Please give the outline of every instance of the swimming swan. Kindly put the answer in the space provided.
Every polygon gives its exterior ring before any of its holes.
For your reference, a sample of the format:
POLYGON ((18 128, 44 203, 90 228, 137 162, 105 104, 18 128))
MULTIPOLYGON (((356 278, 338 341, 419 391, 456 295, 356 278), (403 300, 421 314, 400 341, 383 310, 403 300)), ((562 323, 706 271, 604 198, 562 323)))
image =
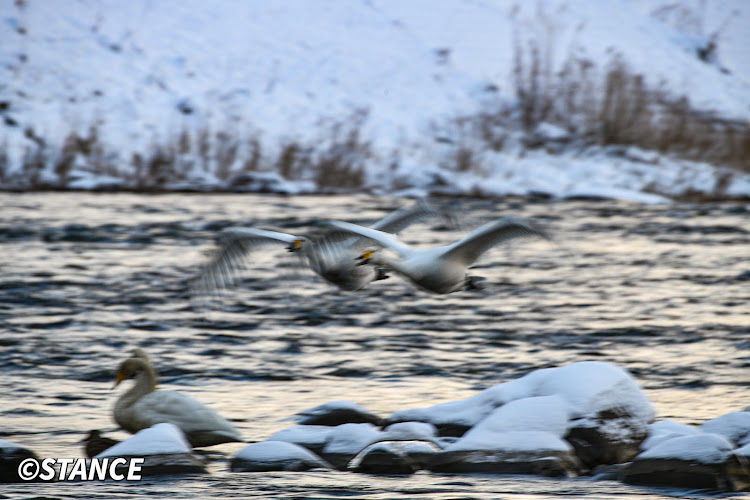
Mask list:
POLYGON ((406 245, 393 235, 372 229, 341 221, 328 221, 326 225, 339 230, 362 236, 371 240, 380 246, 395 251, 398 255, 398 259, 385 255, 382 249, 372 248, 365 250, 359 257, 359 265, 372 264, 386 267, 406 277, 422 289, 439 294, 447 294, 466 288, 477 288, 476 277, 467 276, 467 270, 481 255, 494 246, 502 242, 517 238, 533 236, 549 239, 546 233, 515 217, 503 217, 479 227, 463 239, 449 245, 428 249, 415 249, 406 245))
POLYGON ((132 434, 159 423, 168 422, 177 425, 184 433, 192 447, 205 447, 227 442, 237 442, 243 440, 236 428, 212 409, 200 402, 180 392, 168 390, 156 390, 155 370, 141 357, 130 357, 121 364, 117 373, 115 387, 126 379, 135 378, 135 384, 118 399, 114 407, 114 418, 118 425, 132 434))
MULTIPOLYGON (((355 260, 367 246, 360 238, 351 236, 341 239, 332 238, 328 232, 307 236, 301 236, 255 228, 235 228, 226 231, 218 254, 204 269, 198 279, 195 288, 198 293, 214 291, 218 288, 226 288, 231 279, 239 273, 242 261, 253 251, 264 245, 281 243, 286 245, 289 252, 297 252, 306 259, 310 269, 327 281, 343 290, 352 291, 360 290, 373 281, 388 278, 383 269, 358 266, 355 260)), ((417 221, 429 218, 446 218, 423 201, 419 201, 409 207, 398 210, 372 225, 372 229, 390 233, 397 233, 417 221)))

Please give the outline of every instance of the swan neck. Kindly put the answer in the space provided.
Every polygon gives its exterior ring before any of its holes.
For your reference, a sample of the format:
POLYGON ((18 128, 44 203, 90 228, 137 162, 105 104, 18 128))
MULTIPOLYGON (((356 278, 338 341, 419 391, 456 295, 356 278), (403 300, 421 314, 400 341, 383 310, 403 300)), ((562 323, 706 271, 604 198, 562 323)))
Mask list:
POLYGON ((156 389, 156 382, 155 375, 152 370, 147 369, 139 372, 135 379, 135 384, 118 399, 118 406, 123 407, 128 407, 135 403, 142 397, 156 389))

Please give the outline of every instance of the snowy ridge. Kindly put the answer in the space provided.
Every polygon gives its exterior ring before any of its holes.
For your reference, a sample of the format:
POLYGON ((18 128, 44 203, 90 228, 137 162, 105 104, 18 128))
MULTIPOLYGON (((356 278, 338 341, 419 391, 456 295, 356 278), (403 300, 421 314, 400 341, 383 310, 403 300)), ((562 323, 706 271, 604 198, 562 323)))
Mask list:
MULTIPOLYGON (((292 192, 316 192, 322 187, 303 175, 290 180, 271 170, 283 143, 324 144, 331 138, 327 132, 362 112, 361 134, 370 151, 360 162, 365 170, 360 188, 372 191, 411 194, 430 192, 494 195, 541 192, 556 196, 594 195, 657 202, 690 190, 734 196, 750 196, 750 177, 702 163, 679 161, 636 149, 527 151, 512 146, 499 152, 481 152, 475 160, 482 166, 466 173, 444 168, 445 145, 436 137, 432 126, 482 110, 487 101, 513 103, 514 40, 536 39, 553 47, 552 62, 556 70, 572 52, 603 67, 616 52, 649 84, 687 98, 694 107, 745 123, 750 112, 750 63, 741 56, 750 34, 750 5, 740 0, 729 2, 707 1, 704 10, 685 0, 684 9, 703 20, 702 34, 660 19, 653 12, 674 2, 619 0, 574 2, 565 0, 531 2, 447 0, 442 2, 381 0, 342 2, 322 0, 273 3, 232 0, 189 0, 173 3, 134 0, 127 2, 84 1, 48 2, 29 0, 20 8, 7 1, 0 8, 0 101, 0 142, 5 146, 5 174, 19 170, 29 150, 42 142, 55 152, 72 132, 87 138, 95 125, 105 161, 122 169, 137 155, 150 156, 156 144, 176 142, 183 130, 199 135, 201 130, 241 137, 253 135, 262 140, 263 180, 251 179, 246 189, 292 192), (715 61, 703 62, 695 54, 722 25, 715 61)), ((187 178, 167 184, 171 188, 229 188, 226 179, 218 175, 214 151, 206 157, 190 152, 187 178)), ((90 158, 77 153, 66 185, 85 189, 118 184, 118 173, 95 170, 90 158)), ((246 160, 243 149, 228 169, 236 172, 246 160)), ((51 163, 41 174, 42 179, 55 177, 51 163)))

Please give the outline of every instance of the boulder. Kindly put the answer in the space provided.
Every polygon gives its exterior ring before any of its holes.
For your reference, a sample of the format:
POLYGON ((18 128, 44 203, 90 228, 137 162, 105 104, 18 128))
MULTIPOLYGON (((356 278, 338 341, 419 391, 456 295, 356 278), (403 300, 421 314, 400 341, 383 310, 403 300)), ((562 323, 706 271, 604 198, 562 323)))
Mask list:
MULTIPOLYGON (((119 457, 126 458, 144 458, 140 473, 144 476, 206 473, 205 462, 198 456, 193 453, 192 448, 179 428, 172 423, 159 423, 149 428, 139 431, 130 438, 114 445, 93 458, 119 457)), ((128 464, 117 469, 118 473, 127 474, 128 464)))
MULTIPOLYGON (((648 424, 654 419, 654 410, 646 397, 629 374, 621 368, 607 363, 590 361, 578 363, 556 368, 541 369, 515 380, 496 385, 464 400, 448 402, 427 408, 398 411, 388 419, 388 423, 415 421, 431 423, 437 428, 440 436, 461 436, 491 414, 495 409, 521 399, 549 396, 556 396, 566 403, 567 415, 565 438, 573 447, 578 458, 586 467, 592 468, 598 465, 625 462, 638 454, 640 444, 648 433, 648 424)), ((533 421, 532 416, 524 415, 521 420, 533 421)))
POLYGON ((18 475, 18 467, 25 459, 32 458, 37 459, 36 455, 31 451, 12 442, 0 439, 0 483, 7 483, 22 482, 18 475))
POLYGON ((396 475, 411 474, 417 471, 428 467, 432 458, 439 449, 434 443, 426 441, 400 441, 381 441, 368 446, 351 461, 350 469, 356 472, 375 474, 392 474, 396 475))
POLYGON ((319 425, 299 425, 276 432, 267 439, 269 441, 284 441, 298 445, 308 449, 317 455, 321 454, 335 427, 319 425))
POLYGON ((668 420, 663 420, 649 425, 648 436, 640 445, 640 448, 643 452, 664 441, 678 437, 702 434, 701 430, 692 426, 687 425, 668 420))
POLYGON ((701 426, 702 432, 719 434, 725 437, 739 447, 750 443, 750 412, 746 411, 739 411, 729 413, 705 422, 701 426))
POLYGON ((381 432, 370 423, 350 423, 334 427, 324 448, 321 456, 335 467, 341 470, 346 470, 353 459, 365 448, 372 443, 380 440, 381 432))
POLYGON ((522 474, 535 474, 549 476, 575 476, 580 468, 580 464, 574 454, 571 445, 553 433, 542 431, 520 431, 484 432, 473 429, 461 439, 441 452, 434 454, 429 468, 436 472, 459 473, 522 474))
POLYGON ((232 460, 230 466, 231 472, 255 472, 278 471, 302 471, 319 468, 332 469, 331 465, 307 449, 295 444, 283 441, 265 441, 245 446, 232 460))
POLYGON ((332 401, 298 413, 297 422, 302 425, 315 425, 336 426, 348 423, 369 423, 379 426, 383 424, 383 419, 375 415, 356 403, 348 401, 332 401))
POLYGON ((734 453, 734 445, 723 436, 709 433, 674 437, 656 444, 637 456, 634 461, 622 469, 620 478, 623 482, 631 484, 680 487, 679 488, 737 491, 750 488, 750 472, 746 458, 734 453))

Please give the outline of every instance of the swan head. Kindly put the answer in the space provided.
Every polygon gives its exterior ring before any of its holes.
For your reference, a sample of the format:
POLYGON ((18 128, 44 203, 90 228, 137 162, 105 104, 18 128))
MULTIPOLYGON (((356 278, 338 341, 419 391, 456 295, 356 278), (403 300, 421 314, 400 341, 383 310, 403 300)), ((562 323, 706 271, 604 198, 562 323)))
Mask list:
POLYGON ((297 239, 293 241, 287 246, 287 251, 292 252, 299 252, 302 250, 304 241, 303 239, 297 239))
POLYGON ((361 266, 369 264, 374 264, 378 263, 372 260, 377 257, 378 248, 369 248, 364 250, 361 255, 355 259, 359 261, 356 266, 361 266))
POLYGON ((122 382, 125 380, 138 377, 142 374, 149 374, 150 368, 148 364, 141 358, 131 357, 122 362, 115 377, 115 383, 113 388, 117 387, 122 382))

